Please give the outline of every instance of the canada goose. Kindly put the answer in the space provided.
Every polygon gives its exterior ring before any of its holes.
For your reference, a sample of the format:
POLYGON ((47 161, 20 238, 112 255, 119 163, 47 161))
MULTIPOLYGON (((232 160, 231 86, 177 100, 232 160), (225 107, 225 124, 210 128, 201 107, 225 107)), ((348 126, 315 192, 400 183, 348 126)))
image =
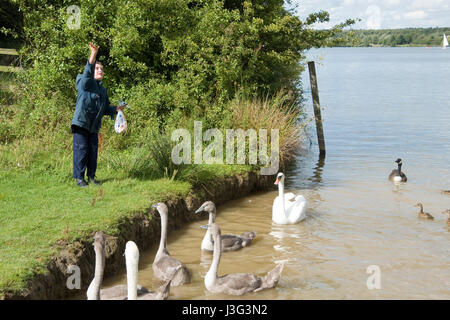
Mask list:
POLYGON ((277 265, 274 269, 268 272, 263 278, 249 273, 240 273, 230 274, 218 277, 218 267, 221 255, 222 248, 221 233, 220 229, 217 224, 213 223, 200 227, 204 229, 210 229, 211 234, 214 239, 214 246, 213 259, 209 270, 204 279, 205 286, 210 292, 217 293, 223 293, 231 295, 242 295, 249 292, 257 292, 266 289, 272 288, 276 286, 280 278, 284 265, 282 264, 277 265))
POLYGON ((281 224, 294 224, 303 220, 306 216, 306 210, 307 202, 305 198, 301 195, 296 196, 292 193, 284 193, 284 185, 285 175, 280 172, 277 176, 276 180, 274 184, 278 185, 279 195, 275 199, 273 203, 272 212, 272 219, 274 223, 281 224))
POLYGON ((441 213, 446 214, 447 214, 448 218, 447 218, 446 222, 450 227, 450 209, 447 209, 441 213))
MULTIPOLYGON (((105 261, 105 234, 101 231, 97 231, 94 236, 94 247, 96 258, 94 279, 92 281, 87 291, 87 296, 88 300, 119 300, 126 299, 130 284, 126 285, 120 285, 105 289, 100 290, 103 280, 105 261)), ((169 293, 169 291, 165 288, 166 284, 165 284, 158 289, 156 293, 151 292, 147 288, 137 285, 137 269, 135 272, 136 282, 136 294, 139 298, 146 294, 147 298, 152 296, 156 299, 166 299, 169 293)), ((132 274, 133 270, 127 267, 127 277, 132 274)), ((127 266, 128 267, 129 261, 127 261, 127 266)), ((137 262, 135 267, 137 268, 137 262)), ((127 245, 129 247, 128 242, 127 245)))
POLYGON ((442 190, 441 193, 443 194, 450 195, 450 190, 442 190))
POLYGON ((435 218, 430 214, 425 212, 423 212, 423 207, 422 203, 418 203, 413 207, 419 207, 420 209, 419 214, 418 212, 418 217, 420 218, 429 219, 431 220, 435 218))
POLYGON ((167 246, 167 233, 168 211, 167 206, 163 203, 158 203, 151 206, 156 208, 160 215, 161 219, 161 235, 159 248, 156 254, 152 267, 156 277, 164 281, 172 279, 172 286, 178 286, 190 282, 191 278, 191 274, 187 267, 179 260, 170 256, 167 246), (178 267, 181 266, 181 269, 178 267))
MULTIPOLYGON (((256 231, 251 231, 241 234, 240 236, 227 234, 221 236, 222 248, 223 251, 233 251, 238 250, 249 245, 256 235, 256 231)), ((214 223, 216 218, 216 208, 215 204, 211 201, 207 201, 202 204, 200 208, 195 211, 196 214, 200 213, 204 211, 209 212, 209 224, 214 223)), ((201 244, 201 249, 208 251, 213 251, 214 247, 211 235, 210 230, 207 230, 201 244)))
POLYGON ((389 176, 389 180, 395 182, 406 182, 407 180, 407 178, 405 174, 401 171, 402 164, 402 160, 399 158, 395 161, 398 165, 398 169, 393 169, 389 176))

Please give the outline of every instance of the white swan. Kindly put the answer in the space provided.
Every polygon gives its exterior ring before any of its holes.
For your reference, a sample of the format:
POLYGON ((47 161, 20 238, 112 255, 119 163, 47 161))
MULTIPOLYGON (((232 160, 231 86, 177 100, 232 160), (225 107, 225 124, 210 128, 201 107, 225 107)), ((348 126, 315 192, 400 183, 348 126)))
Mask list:
POLYGON ((273 203, 272 212, 272 220, 277 224, 294 224, 303 220, 306 216, 306 210, 307 202, 305 198, 301 195, 296 196, 292 193, 284 193, 284 181, 285 177, 283 173, 279 172, 277 178, 274 184, 278 186, 279 192, 279 196, 276 197, 273 203))

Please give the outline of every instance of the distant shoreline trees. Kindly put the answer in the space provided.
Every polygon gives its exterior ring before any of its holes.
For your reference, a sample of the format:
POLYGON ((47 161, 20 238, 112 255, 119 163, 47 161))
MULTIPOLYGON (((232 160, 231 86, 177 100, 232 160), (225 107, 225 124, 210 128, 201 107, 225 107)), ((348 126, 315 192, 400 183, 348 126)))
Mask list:
POLYGON ((442 46, 443 34, 450 35, 450 27, 445 28, 414 28, 392 29, 368 30, 350 30, 344 31, 347 39, 334 46, 366 47, 375 46, 385 46, 389 47, 402 46, 442 46))

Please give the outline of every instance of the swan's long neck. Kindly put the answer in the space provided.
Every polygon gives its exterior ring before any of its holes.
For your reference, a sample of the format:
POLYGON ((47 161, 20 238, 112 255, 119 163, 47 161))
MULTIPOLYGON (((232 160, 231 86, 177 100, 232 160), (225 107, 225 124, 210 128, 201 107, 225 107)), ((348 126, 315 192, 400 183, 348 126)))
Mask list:
POLYGON ((282 178, 279 182, 278 184, 279 196, 281 198, 282 206, 283 213, 286 213, 285 208, 285 204, 284 187, 284 178, 282 178))
POLYGON ((137 288, 138 274, 138 270, 139 252, 133 249, 133 250, 126 252, 126 260, 127 278, 128 300, 136 300, 137 298, 137 288))
MULTIPOLYGON (((202 241, 201 248, 205 250, 213 250, 213 242, 211 239, 211 233, 210 228, 207 228, 205 235, 202 241)), ((215 222, 216 216, 216 210, 214 207, 211 211, 207 211, 209 212, 209 217, 208 224, 211 224, 215 222)))
POLYGON ((161 213, 160 211, 161 221, 161 235, 159 248, 157 254, 158 255, 160 255, 164 253, 167 254, 169 254, 167 247, 167 222, 168 220, 167 213, 161 213))
POLYGON ((104 273, 105 259, 105 255, 103 246, 95 244, 94 248, 96 257, 95 262, 95 273, 94 278, 91 283, 88 289, 88 300, 100 300, 100 291, 104 273))
POLYGON ((221 255, 222 246, 220 233, 215 235, 214 240, 214 246, 213 257, 210 268, 205 278, 205 281, 214 281, 217 279, 218 275, 218 266, 220 261, 221 255))
POLYGON ((210 211, 209 212, 209 217, 208 224, 210 224, 215 223, 216 215, 216 209, 214 208, 210 211))

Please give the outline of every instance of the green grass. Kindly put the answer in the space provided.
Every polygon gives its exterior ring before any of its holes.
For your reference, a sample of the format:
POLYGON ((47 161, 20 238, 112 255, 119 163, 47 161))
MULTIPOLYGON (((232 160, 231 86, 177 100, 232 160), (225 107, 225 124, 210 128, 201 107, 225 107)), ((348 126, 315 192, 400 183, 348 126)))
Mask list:
POLYGON ((0 73, 0 83, 1 85, 5 85, 12 84, 14 81, 15 77, 14 73, 0 73))
MULTIPOLYGON (((12 91, 14 87, 15 75, 15 73, 11 72, 0 72, 0 107, 5 105, 9 105, 13 103, 13 93, 12 91)), ((0 110, 0 115, 2 112, 2 110, 0 110)), ((0 70, 2 66, 0 66, 0 70)))
POLYGON ((17 170, 6 172, 1 170, 0 177, 2 187, 0 193, 0 262, 0 291, 10 291, 19 292, 25 287, 26 281, 36 273, 44 272, 46 266, 56 251, 55 243, 59 240, 63 240, 71 242, 77 239, 85 238, 97 230, 102 230, 109 234, 117 234, 117 222, 124 217, 130 217, 139 212, 144 212, 153 203, 186 195, 191 188, 188 182, 170 181, 165 179, 142 181, 134 179, 116 179, 112 176, 102 176, 106 181, 101 187, 93 186, 83 189, 77 187, 73 181, 62 183, 58 177, 17 170), (98 196, 102 188, 102 197, 98 196), (93 198, 97 200, 92 206, 93 198))
MULTIPOLYGON (((26 166, 14 166, 13 159, 17 160, 17 156, 9 155, 11 162, 3 161, 4 167, 0 166, 0 227, 0 296, 8 292, 21 293, 26 286, 27 281, 36 274, 45 272, 51 257, 57 253, 58 248, 55 244, 62 240, 69 243, 79 239, 88 239, 96 230, 102 230, 108 234, 114 235, 118 233, 118 224, 123 218, 131 217, 140 212, 145 213, 152 203, 186 196, 190 193, 194 184, 200 184, 209 189, 208 183, 224 177, 250 171, 251 167, 247 165, 212 165, 190 166, 183 171, 182 180, 173 180, 166 179, 150 180, 131 178, 119 170, 113 170, 108 166, 109 156, 105 154, 99 158, 99 169, 97 175, 103 182, 102 187, 90 186, 84 189, 77 187, 71 176, 71 150, 64 154, 53 154, 47 151, 37 152, 28 145, 29 155, 23 149, 18 153, 28 158, 26 166), (102 188, 102 197, 99 196, 102 188)), ((0 159, 8 156, 5 146, 0 152, 0 159)), ((14 153, 14 148, 10 147, 10 153, 14 153)))

